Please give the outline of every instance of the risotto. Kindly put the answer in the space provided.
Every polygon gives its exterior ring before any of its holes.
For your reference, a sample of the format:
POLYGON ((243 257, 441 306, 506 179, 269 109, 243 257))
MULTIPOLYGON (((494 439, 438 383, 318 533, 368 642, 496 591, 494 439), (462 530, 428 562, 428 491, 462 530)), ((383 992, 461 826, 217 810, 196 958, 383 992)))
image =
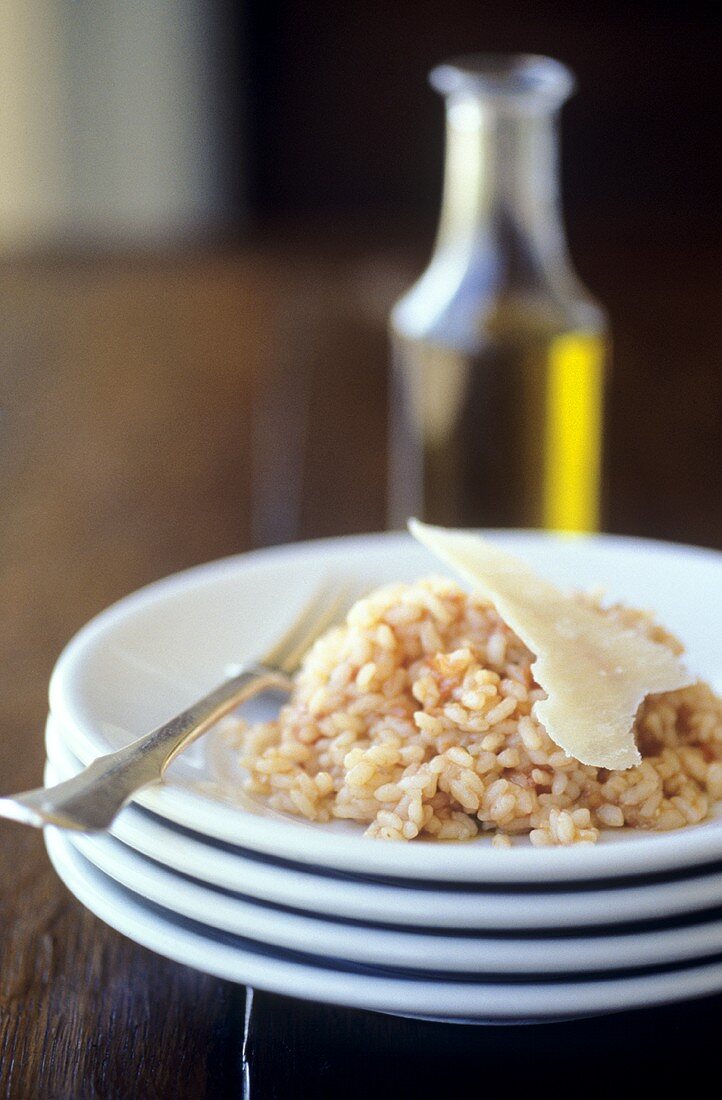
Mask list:
MULTIPOLYGON (((619 772, 581 764, 556 746, 533 714, 534 702, 545 697, 530 669, 534 657, 488 603, 445 578, 431 578, 412 584, 394 584, 379 589, 353 606, 344 624, 320 637, 305 659, 289 701, 274 722, 235 727, 249 791, 266 799, 273 808, 319 822, 345 818, 365 825, 367 836, 391 840, 460 840, 491 833, 494 846, 507 847, 521 834, 538 846, 596 842, 602 828, 674 829, 704 820, 713 801, 722 797, 722 701, 703 683, 646 698, 635 718, 635 735, 642 763, 619 772)), ((611 616, 679 654, 680 644, 645 613, 619 606, 604 608, 595 603, 599 614, 611 616)))

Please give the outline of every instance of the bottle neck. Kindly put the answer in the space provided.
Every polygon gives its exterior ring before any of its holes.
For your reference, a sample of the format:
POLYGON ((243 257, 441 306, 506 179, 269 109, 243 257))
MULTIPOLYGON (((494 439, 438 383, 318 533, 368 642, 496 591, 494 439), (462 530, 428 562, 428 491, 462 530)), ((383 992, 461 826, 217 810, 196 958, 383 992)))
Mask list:
POLYGON ((558 110, 545 106, 521 110, 479 98, 465 97, 447 102, 447 140, 442 210, 436 253, 468 254, 469 262, 476 255, 487 263, 494 257, 503 266, 506 277, 513 280, 531 278, 547 267, 565 262, 566 246, 558 189, 558 110))

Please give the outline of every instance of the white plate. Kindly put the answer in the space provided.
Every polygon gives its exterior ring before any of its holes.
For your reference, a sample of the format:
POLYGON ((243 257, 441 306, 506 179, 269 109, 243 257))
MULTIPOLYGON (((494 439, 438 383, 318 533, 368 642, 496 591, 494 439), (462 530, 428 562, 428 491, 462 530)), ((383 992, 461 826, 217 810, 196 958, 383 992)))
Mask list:
MULTIPOLYGON (((211 842, 166 825, 153 815, 130 806, 121 812, 112 831, 114 836, 129 847, 171 869, 256 900, 289 907, 309 915, 319 914, 359 921, 429 929, 482 929, 489 930, 570 929, 617 923, 662 919, 722 905, 722 873, 710 874, 674 881, 601 889, 558 889, 523 894, 511 887, 484 889, 462 884, 456 889, 441 890, 428 887, 387 885, 275 863, 266 858, 211 842)), ((81 766, 64 743, 57 722, 49 717, 46 738, 48 753, 58 779, 72 776, 81 766)))
POLYGON ((645 967, 722 954, 722 918, 692 926, 669 927, 646 932, 639 929, 622 935, 539 938, 519 938, 413 932, 344 923, 279 910, 182 877, 135 853, 112 837, 68 836, 71 843, 102 872, 141 897, 182 916, 258 942, 294 951, 376 966, 483 975, 564 973, 645 967))
POLYGON ((510 983, 434 981, 389 977, 328 966, 302 964, 268 948, 254 949, 224 933, 215 933, 201 924, 189 924, 149 905, 111 881, 77 852, 67 839, 48 828, 45 841, 56 872, 78 899, 107 924, 144 946, 174 960, 228 980, 295 997, 385 1012, 468 1020, 478 1018, 488 1021, 556 1018, 630 1009, 702 996, 722 989, 722 963, 716 962, 633 977, 590 981, 510 983))
MULTIPOLYGON (((366 584, 444 572, 437 560, 405 535, 381 535, 319 541, 239 556, 178 574, 129 596, 93 620, 68 645, 57 663, 50 685, 51 711, 61 720, 75 754, 84 762, 121 746, 173 715, 222 678, 225 666, 263 651, 328 572, 356 576, 366 584)), ((463 844, 382 844, 362 837, 360 828, 352 823, 313 824, 270 811, 260 801, 201 791, 200 784, 213 780, 202 750, 181 756, 169 770, 167 782, 140 795, 137 800, 160 815, 227 842, 306 863, 378 875, 473 882, 525 882, 607 877, 681 866, 722 858, 722 821, 716 820, 669 835, 611 831, 599 845, 537 850, 519 843, 512 851, 493 849, 486 838, 463 844)), ((563 586, 603 586, 611 597, 656 610, 661 621, 685 640, 692 669, 718 683, 722 667, 722 554, 694 548, 615 537, 567 537, 531 532, 492 532, 486 534, 563 586)))

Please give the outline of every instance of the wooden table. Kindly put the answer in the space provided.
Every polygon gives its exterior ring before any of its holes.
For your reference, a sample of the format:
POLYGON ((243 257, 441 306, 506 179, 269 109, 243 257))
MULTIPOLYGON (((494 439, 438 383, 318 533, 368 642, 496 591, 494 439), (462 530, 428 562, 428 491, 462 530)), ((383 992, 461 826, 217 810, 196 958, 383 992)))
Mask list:
MULTIPOLYGON (((47 679, 63 643, 95 612, 145 582, 194 563, 280 539, 381 528, 384 522, 385 317, 390 303, 423 262, 423 253, 394 239, 319 230, 313 237, 278 233, 234 249, 129 259, 72 258, 6 263, 0 268, 2 540, 0 546, 0 792, 37 785, 41 777, 47 679), (278 399, 306 386, 314 419, 328 430, 307 436, 304 451, 277 445, 304 436, 292 404, 278 399), (292 475, 303 454, 304 489, 292 475)), ((112 933, 71 898, 48 866, 40 834, 0 821, 0 1096, 25 1098, 212 1097, 241 1094, 245 1082, 254 1097, 369 1096, 365 1074, 396 1095, 426 1095, 452 1068, 455 1081, 513 1064, 518 1084, 557 1067, 571 1041, 576 1057, 605 1065, 625 1056, 681 1062, 688 1042, 708 1054, 722 1023, 720 1000, 562 1028, 453 1029, 310 1005, 244 990, 166 961, 112 933)), ((612 403, 609 528, 722 547, 722 512, 719 507, 720 431, 719 315, 715 308, 714 256, 675 242, 612 240, 590 228, 582 238, 585 276, 611 310, 615 328, 617 369, 612 403)))

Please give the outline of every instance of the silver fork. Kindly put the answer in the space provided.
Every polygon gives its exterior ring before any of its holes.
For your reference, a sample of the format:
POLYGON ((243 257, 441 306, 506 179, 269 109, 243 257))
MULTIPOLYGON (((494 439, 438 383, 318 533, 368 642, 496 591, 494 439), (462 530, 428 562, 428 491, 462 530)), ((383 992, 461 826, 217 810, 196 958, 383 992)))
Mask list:
POLYGON ((160 781, 168 764, 189 745, 225 715, 251 697, 269 688, 290 691, 293 675, 299 668, 302 658, 319 635, 337 621, 350 602, 350 585, 325 585, 304 608, 283 636, 260 659, 242 666, 240 671, 169 721, 116 752, 99 757, 74 777, 49 788, 39 788, 0 799, 0 816, 36 827, 51 825, 66 829, 90 832, 108 829, 125 803, 141 788, 160 781))

